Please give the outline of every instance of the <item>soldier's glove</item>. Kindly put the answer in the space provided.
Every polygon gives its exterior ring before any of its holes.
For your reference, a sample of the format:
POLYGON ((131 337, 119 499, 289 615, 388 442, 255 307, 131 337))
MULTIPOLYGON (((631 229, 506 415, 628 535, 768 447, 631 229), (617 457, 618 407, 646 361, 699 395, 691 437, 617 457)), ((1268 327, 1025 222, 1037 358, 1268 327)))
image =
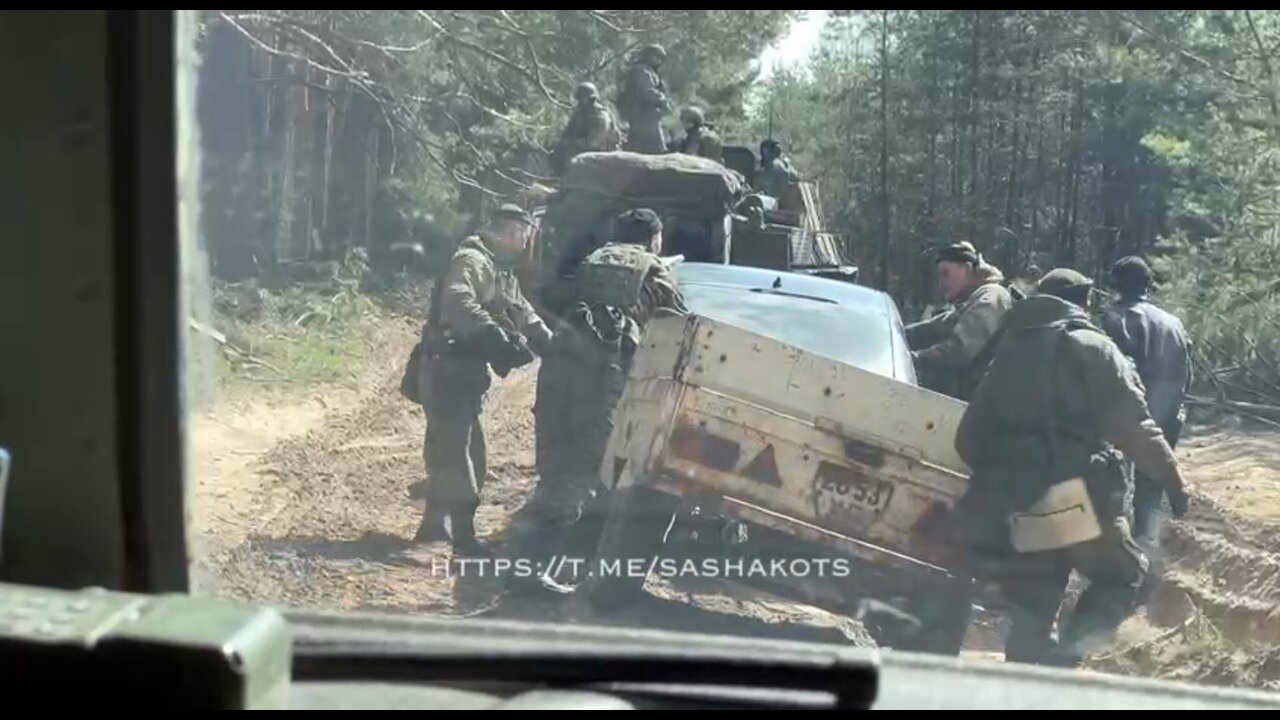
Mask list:
POLYGON ((500 377, 504 378, 513 370, 529 364, 534 360, 534 354, 529 348, 526 340, 520 333, 504 333, 504 342, 492 348, 492 352, 489 356, 489 363, 494 372, 500 377))

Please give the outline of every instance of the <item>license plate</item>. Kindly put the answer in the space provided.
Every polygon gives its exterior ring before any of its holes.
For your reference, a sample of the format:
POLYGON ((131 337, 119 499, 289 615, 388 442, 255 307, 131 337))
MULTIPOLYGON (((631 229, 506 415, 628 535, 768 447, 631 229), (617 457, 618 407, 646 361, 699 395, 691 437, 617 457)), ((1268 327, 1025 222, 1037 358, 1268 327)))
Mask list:
POLYGON ((886 509, 892 498, 894 486, 891 482, 871 477, 855 469, 822 461, 815 477, 815 500, 818 517, 863 517, 880 514, 886 509))

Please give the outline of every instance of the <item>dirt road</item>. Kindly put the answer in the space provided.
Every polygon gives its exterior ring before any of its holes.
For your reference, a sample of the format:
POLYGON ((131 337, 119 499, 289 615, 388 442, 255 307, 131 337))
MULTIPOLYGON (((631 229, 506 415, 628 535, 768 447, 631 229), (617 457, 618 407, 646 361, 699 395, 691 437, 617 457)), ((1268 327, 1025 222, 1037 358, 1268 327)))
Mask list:
MULTIPOLYGON (((366 354, 368 360, 346 385, 264 391, 239 390, 193 420, 192 449, 195 483, 195 577, 200 590, 300 607, 460 616, 495 613, 562 622, 585 622, 591 617, 577 601, 511 600, 497 580, 451 577, 447 545, 416 546, 410 542, 421 515, 421 504, 410 500, 412 486, 424 478, 421 450, 425 420, 421 411, 397 393, 401 363, 417 332, 415 323, 390 325, 366 354)), ((668 628, 871 644, 854 621, 815 609, 775 600, 739 597, 729 591, 698 595, 660 586, 654 596, 608 622, 668 628)), ((490 467, 476 527, 483 539, 498 543, 532 488, 534 458, 532 405, 536 366, 529 366, 496 383, 487 399, 484 418, 490 467)))
MULTIPOLYGON (((576 599, 513 602, 497 581, 451 578, 444 544, 416 546, 410 542, 422 509, 410 499, 410 487, 423 479, 421 448, 424 420, 421 409, 401 399, 397 389, 401 362, 416 336, 417 323, 408 320, 385 323, 347 383, 267 389, 238 387, 192 421, 195 575, 200 590, 301 607, 460 616, 497 613, 560 622, 605 622, 679 629, 861 643, 871 642, 855 621, 817 609, 725 588, 688 592, 664 586, 622 617, 593 618, 576 599)), ((1191 476, 1216 503, 1170 530, 1168 581, 1149 614, 1124 629, 1130 644, 1094 662, 1096 669, 1262 687, 1280 680, 1280 653, 1241 649, 1241 640, 1280 644, 1280 475, 1280 435, 1227 429, 1193 437, 1180 451, 1191 476), (1196 634, 1201 626, 1214 628, 1207 641, 1196 634)), ((485 421, 491 470, 477 524, 481 535, 498 542, 533 485, 533 366, 498 382, 486 402, 485 421)))

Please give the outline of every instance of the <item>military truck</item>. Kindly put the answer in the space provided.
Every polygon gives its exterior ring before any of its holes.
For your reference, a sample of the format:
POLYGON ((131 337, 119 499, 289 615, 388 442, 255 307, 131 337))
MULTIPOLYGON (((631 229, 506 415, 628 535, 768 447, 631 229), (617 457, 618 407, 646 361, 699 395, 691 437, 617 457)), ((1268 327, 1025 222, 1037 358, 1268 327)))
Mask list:
MULTIPOLYGON (((544 294, 560 285, 555 280, 571 275, 579 260, 612 237, 612 220, 624 210, 648 206, 664 218, 664 254, 682 256, 686 261, 745 265, 795 271, 854 280, 857 272, 844 259, 836 236, 819 231, 821 211, 814 186, 802 184, 798 190, 804 212, 781 211, 779 201, 753 193, 746 177, 738 170, 705 158, 682 154, 647 155, 624 152, 584 153, 573 159, 549 202, 541 210, 535 241, 531 243, 525 279, 526 287, 545 310, 556 307, 557 300, 544 294), (754 207, 764 208, 755 221, 746 215, 754 207)), ((745 168, 754 173, 752 155, 745 168)))
POLYGON ((581 259, 611 238, 613 219, 623 211, 639 207, 650 207, 664 219, 664 252, 700 262, 728 263, 732 229, 731 211, 747 190, 741 175, 712 160, 683 154, 648 155, 625 152, 582 153, 570 162, 560 184, 541 214, 537 236, 531 247, 527 287, 544 307, 555 308, 557 299, 545 295, 557 287, 556 279, 571 275, 581 259))
MULTIPOLYGON (((777 197, 752 192, 735 208, 731 264, 785 270, 855 283, 858 276, 857 267, 846 258, 844 238, 825 229, 825 219, 818 184, 801 179, 777 192, 777 197)), ((758 162, 753 150, 744 146, 727 146, 724 150, 725 165, 743 176, 750 187, 760 189, 765 183, 757 181, 758 162)))
POLYGON ((638 597, 648 574, 663 567, 646 559, 680 560, 712 560, 724 577, 854 617, 876 608, 873 634, 883 646, 951 654, 959 652, 969 624, 973 583, 952 565, 957 559, 942 530, 948 513, 967 487, 967 470, 952 446, 964 404, 918 387, 893 301, 879 291, 830 280, 755 269, 687 264, 676 275, 694 316, 653 320, 635 357, 601 470, 602 484, 614 492, 597 557, 602 570, 641 560, 626 572, 600 572, 587 581, 587 594, 596 609, 607 613, 638 597), (733 578, 724 562, 746 561, 747 577, 733 578), (804 573, 792 573, 796 559, 804 561, 804 573), (764 560, 763 572, 756 575, 753 560, 764 560), (815 562, 823 558, 832 564, 824 572, 815 562), (782 577, 772 570, 784 559, 782 577))

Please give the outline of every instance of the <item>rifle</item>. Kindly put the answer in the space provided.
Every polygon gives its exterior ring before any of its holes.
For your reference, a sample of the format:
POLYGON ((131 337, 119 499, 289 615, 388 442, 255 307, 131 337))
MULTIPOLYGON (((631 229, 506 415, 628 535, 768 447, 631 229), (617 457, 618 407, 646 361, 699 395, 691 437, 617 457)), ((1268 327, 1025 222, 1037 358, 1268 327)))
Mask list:
POLYGON ((486 332, 479 350, 490 366, 499 377, 505 378, 512 370, 525 366, 533 361, 534 355, 528 345, 527 338, 517 330, 514 322, 506 315, 496 315, 496 332, 486 332))
POLYGON ((427 318, 422 329, 420 341, 415 344, 408 357, 399 387, 401 394, 409 401, 426 406, 430 391, 423 372, 423 363, 434 362, 445 342, 439 321, 443 285, 448 266, 447 264, 444 271, 438 273, 433 282, 429 300, 427 318))

